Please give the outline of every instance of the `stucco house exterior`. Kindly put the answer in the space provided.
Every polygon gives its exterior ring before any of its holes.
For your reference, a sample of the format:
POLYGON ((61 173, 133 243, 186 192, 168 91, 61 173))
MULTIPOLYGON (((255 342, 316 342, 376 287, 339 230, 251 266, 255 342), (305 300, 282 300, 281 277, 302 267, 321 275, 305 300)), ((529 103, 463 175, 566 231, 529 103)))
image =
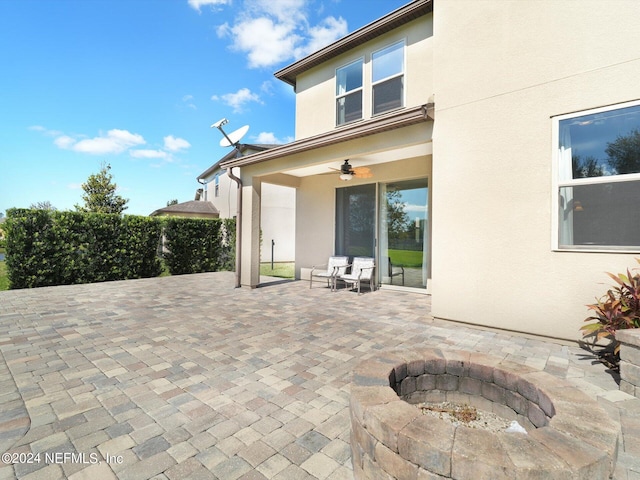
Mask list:
MULTIPOLYGON (((262 235, 261 262, 294 262, 295 248, 295 189, 266 183, 263 186, 263 199, 261 203, 262 235)), ((239 153, 234 149, 198 176, 197 181, 204 186, 197 194, 198 200, 210 202, 218 210, 220 218, 232 218, 237 216, 237 185, 229 176, 226 170, 220 167, 221 163, 235 158, 239 155, 244 156, 266 151, 277 146, 270 144, 247 144, 239 144, 239 153)))
POLYGON ((483 0, 455 1, 415 0, 324 48, 276 72, 275 76, 296 89, 296 129, 294 142, 220 163, 241 177, 242 200, 240 284, 255 287, 259 282, 258 259, 262 186, 267 182, 296 188, 295 264, 298 279, 314 264, 323 263, 333 254, 375 256, 380 287, 432 294, 432 314, 438 318, 576 341, 589 305, 607 289, 606 273, 633 267, 640 250, 640 152, 633 146, 640 143, 640 34, 635 24, 640 15, 640 2, 622 0, 569 2, 556 0, 526 1, 483 0), (389 274, 389 263, 406 266, 405 286, 389 274), (338 171, 347 159, 354 172, 345 182, 338 171))

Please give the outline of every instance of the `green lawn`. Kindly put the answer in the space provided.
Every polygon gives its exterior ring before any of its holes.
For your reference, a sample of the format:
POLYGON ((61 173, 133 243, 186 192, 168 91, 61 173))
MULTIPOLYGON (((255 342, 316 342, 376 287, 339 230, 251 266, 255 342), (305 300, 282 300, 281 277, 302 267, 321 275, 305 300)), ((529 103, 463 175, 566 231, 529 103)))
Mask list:
POLYGON ((422 267, 423 251, 403 250, 399 250, 389 249, 388 252, 393 264, 395 265, 407 267, 422 267))
POLYGON ((270 262, 266 263, 260 263, 260 275, 267 276, 279 277, 284 278, 294 278, 295 272, 295 264, 292 262, 274 263, 274 267, 272 271, 271 267, 271 263, 270 262))
POLYGON ((7 275, 7 271, 5 261, 0 261, 0 291, 8 290, 9 288, 9 280, 7 275))

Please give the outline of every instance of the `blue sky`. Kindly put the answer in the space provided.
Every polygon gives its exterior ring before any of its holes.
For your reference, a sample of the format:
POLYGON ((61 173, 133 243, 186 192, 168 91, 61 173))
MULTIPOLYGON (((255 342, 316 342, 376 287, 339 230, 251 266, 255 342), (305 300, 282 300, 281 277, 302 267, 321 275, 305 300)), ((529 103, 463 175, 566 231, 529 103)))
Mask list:
POLYGON ((32 203, 48 201, 60 210, 68 210, 83 202, 81 184, 104 163, 109 163, 119 194, 129 199, 127 214, 147 215, 174 198, 181 202, 193 199, 197 187, 196 177, 229 151, 219 146, 220 134, 209 126, 222 117, 228 118, 227 132, 249 123, 250 129, 244 141, 258 143, 284 143, 293 139, 295 100, 292 88, 273 77, 273 72, 405 4, 409 0, 0 0, 0 213, 12 207, 29 207, 32 203))

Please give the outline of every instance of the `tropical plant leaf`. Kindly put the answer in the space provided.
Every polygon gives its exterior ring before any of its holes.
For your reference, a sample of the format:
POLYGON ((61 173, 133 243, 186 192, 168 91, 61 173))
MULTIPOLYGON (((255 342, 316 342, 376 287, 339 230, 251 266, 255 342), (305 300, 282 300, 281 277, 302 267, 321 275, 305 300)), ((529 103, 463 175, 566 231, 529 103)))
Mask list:
MULTIPOLYGON (((627 269, 626 274, 622 273, 616 275, 611 273, 606 274, 616 283, 613 287, 608 289, 606 293, 593 304, 587 305, 587 308, 592 314, 583 321, 592 323, 584 325, 579 329, 584 337, 594 337, 594 343, 605 339, 609 339, 614 342, 614 352, 619 363, 620 342, 615 339, 615 332, 622 329, 636 328, 640 327, 640 273, 632 274, 632 270, 627 269)), ((636 258, 636 262, 640 263, 640 259, 636 258)))

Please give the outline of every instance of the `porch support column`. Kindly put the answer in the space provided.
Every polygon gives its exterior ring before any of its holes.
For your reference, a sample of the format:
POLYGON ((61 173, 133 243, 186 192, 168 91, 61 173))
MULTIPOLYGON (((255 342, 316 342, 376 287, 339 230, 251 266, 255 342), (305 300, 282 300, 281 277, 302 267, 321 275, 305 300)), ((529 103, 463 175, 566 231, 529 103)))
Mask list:
POLYGON ((260 258, 260 222, 261 200, 261 180, 255 177, 252 177, 247 179, 243 179, 242 212, 242 236, 241 277, 241 285, 252 288, 257 287, 260 282, 259 268, 260 258))

